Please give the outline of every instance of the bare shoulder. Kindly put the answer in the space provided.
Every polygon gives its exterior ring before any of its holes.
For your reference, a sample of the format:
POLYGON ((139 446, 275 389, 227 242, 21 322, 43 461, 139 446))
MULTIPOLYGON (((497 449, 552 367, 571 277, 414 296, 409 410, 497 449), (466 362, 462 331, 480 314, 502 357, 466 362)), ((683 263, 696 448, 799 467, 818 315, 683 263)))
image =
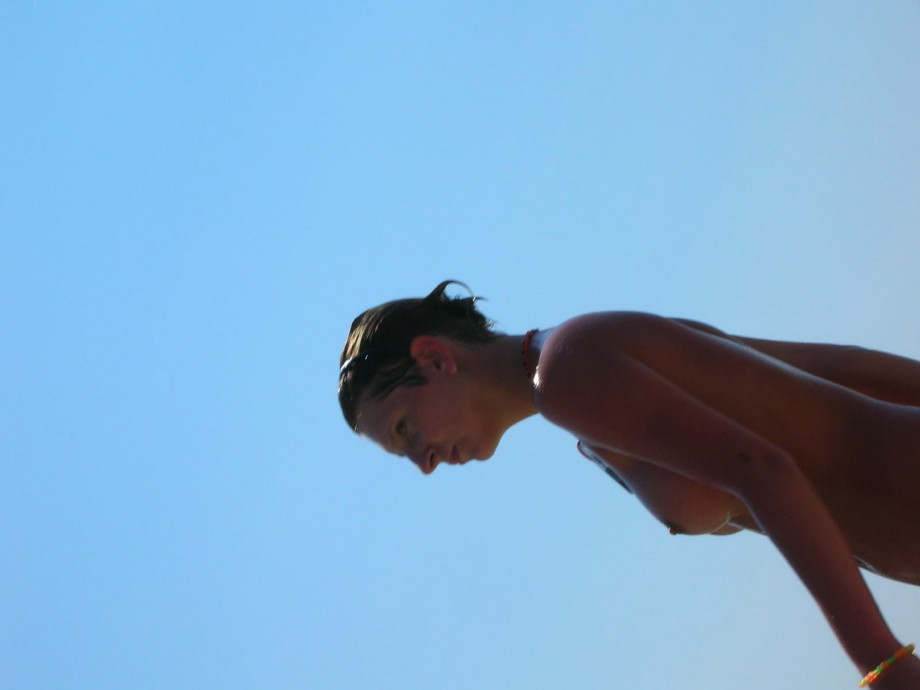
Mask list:
POLYGON ((734 338, 708 325, 639 311, 608 311, 579 315, 560 324, 547 339, 540 356, 541 380, 562 373, 569 373, 613 359, 619 354, 626 354, 643 359, 665 355, 662 346, 668 346, 672 354, 681 348, 710 346, 723 340, 736 342, 734 338))
POLYGON ((650 347, 673 327, 672 320, 649 313, 633 311, 610 311, 584 314, 565 321, 554 329, 544 344, 539 357, 536 394, 538 406, 545 415, 563 407, 571 411, 584 397, 579 395, 589 381, 596 383, 610 375, 621 358, 650 347))
POLYGON ((547 340, 541 358, 541 366, 556 358, 570 356, 574 349, 590 348, 597 346, 607 349, 618 346, 627 347, 661 335, 665 329, 677 324, 675 320, 645 312, 633 311, 607 311, 584 314, 574 317, 557 326, 547 340))

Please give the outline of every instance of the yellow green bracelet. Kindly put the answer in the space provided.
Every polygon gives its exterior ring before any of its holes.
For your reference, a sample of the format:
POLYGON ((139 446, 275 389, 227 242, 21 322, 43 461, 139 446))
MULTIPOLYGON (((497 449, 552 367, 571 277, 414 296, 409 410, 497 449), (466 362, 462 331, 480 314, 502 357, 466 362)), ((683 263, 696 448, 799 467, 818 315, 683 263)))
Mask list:
POLYGON ((900 659, 913 653, 916 646, 912 643, 903 647, 896 652, 889 658, 881 663, 873 670, 868 673, 859 683, 859 687, 866 687, 877 679, 892 665, 900 659))

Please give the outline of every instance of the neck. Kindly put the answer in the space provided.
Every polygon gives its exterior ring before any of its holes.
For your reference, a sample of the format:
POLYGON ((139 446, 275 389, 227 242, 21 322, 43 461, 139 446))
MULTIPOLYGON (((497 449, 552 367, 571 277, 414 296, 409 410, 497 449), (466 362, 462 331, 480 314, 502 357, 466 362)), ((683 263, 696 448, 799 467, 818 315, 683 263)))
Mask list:
MULTIPOLYGON (((532 376, 528 376, 522 362, 522 346, 524 342, 524 335, 507 335, 483 345, 471 347, 462 347, 458 354, 458 365, 466 369, 467 373, 473 376, 491 404, 497 418, 507 428, 537 413, 537 408, 534 401, 532 376)), ((535 363, 534 358, 530 357, 531 367, 535 363)))

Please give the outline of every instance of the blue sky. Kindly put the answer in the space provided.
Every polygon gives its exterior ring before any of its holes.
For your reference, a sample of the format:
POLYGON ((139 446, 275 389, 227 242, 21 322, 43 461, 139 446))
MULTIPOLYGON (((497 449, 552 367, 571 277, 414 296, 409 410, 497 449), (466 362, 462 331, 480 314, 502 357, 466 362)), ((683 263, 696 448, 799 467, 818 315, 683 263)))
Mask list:
MULTIPOLYGON (((445 277, 469 282, 502 331, 519 332, 595 309, 635 309, 704 320, 730 331, 766 337, 859 343, 920 359, 920 56, 920 3, 833 2, 425 3, 5 3, 0 12, 0 530, 0 677, 17 690, 206 688, 593 689, 616 687, 771 688, 791 677, 791 686, 850 687, 859 679, 809 598, 767 540, 756 536, 675 538, 574 450, 574 439, 536 419, 511 430, 492 461, 424 476, 349 433, 335 402, 337 357, 353 316, 380 301, 424 293, 445 277)), ((920 636, 920 590, 872 578, 870 583, 894 629, 906 642, 920 636)))

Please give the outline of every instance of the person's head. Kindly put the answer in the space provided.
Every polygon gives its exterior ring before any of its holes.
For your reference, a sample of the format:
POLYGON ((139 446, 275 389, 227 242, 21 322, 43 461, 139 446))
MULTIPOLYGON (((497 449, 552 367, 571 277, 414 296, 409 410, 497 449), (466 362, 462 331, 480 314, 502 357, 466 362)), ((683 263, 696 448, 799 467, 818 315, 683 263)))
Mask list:
POLYGON ((444 290, 453 283, 469 288, 459 281, 447 280, 438 285, 426 297, 395 300, 367 310, 354 319, 340 358, 340 370, 338 391, 340 404, 346 421, 355 432, 361 433, 357 408, 363 397, 382 400, 400 386, 421 386, 426 380, 418 361, 418 352, 413 353, 413 342, 421 336, 436 336, 466 343, 484 343, 496 339, 500 334, 493 330, 493 324, 475 307, 476 297, 448 297, 444 290))

